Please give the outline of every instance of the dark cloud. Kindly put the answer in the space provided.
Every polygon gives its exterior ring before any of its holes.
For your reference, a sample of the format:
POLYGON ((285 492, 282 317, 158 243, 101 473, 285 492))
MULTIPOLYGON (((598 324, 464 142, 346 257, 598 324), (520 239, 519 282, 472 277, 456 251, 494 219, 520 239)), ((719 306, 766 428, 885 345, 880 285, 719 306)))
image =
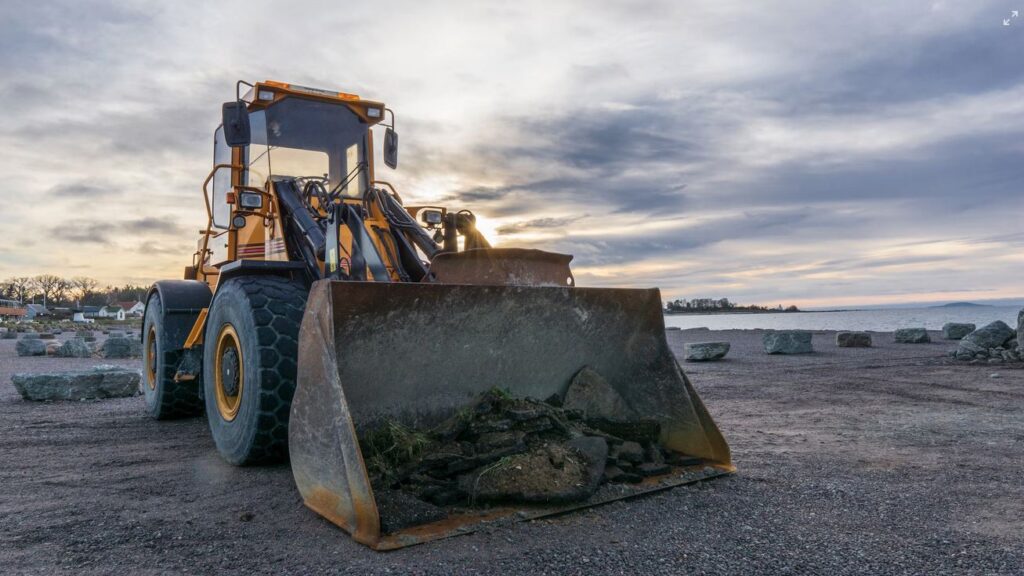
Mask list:
POLYGON ((112 237, 112 232, 111 227, 107 224, 95 222, 68 222, 52 228, 50 232, 54 238, 68 242, 88 244, 109 244, 112 237))
POLYGON ((133 219, 123 220, 111 220, 102 222, 77 220, 68 222, 51 228, 50 233, 55 239, 77 243, 86 243, 110 245, 116 240, 127 240, 136 241, 140 235, 146 236, 154 234, 168 236, 184 234, 184 229, 178 222, 164 218, 146 217, 133 219))
POLYGON ((64 184, 58 185, 50 189, 49 193, 54 196, 59 198, 82 199, 90 200, 117 195, 121 192, 109 185, 96 185, 78 182, 64 184))
POLYGON ((157 233, 169 235, 183 233, 183 227, 177 222, 166 218, 148 217, 124 221, 117 224, 117 227, 121 230, 133 233, 157 233))
POLYGON ((773 94, 790 105, 792 115, 812 111, 830 111, 834 113, 869 110, 878 106, 929 100, 938 97, 975 94, 1011 88, 1024 82, 1024 67, 1019 62, 1024 49, 1024 35, 1012 34, 993 26, 990 17, 966 23, 964 28, 948 30, 914 39, 900 38, 870 46, 846 58, 833 59, 830 66, 824 67, 815 75, 796 80, 796 85, 769 87, 773 94))
POLYGON ((569 217, 555 218, 551 217, 534 219, 501 226, 496 231, 498 235, 506 235, 519 233, 534 230, 557 229, 564 228, 579 220, 582 216, 578 217, 569 217))

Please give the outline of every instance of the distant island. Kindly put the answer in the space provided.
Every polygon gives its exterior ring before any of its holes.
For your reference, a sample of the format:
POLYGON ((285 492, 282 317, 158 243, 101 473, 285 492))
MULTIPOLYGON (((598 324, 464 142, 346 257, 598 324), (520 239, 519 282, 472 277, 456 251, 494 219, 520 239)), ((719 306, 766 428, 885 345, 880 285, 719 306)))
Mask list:
POLYGON ((681 299, 665 302, 664 314, 718 313, 764 313, 801 312, 794 304, 784 308, 781 304, 774 308, 756 305, 741 305, 731 302, 726 298, 717 299, 707 298, 699 298, 689 300, 681 299))
POLYGON ((953 302, 942 305, 932 306, 930 308, 937 308, 960 307, 991 307, 991 305, 984 304, 980 304, 969 302, 953 302))

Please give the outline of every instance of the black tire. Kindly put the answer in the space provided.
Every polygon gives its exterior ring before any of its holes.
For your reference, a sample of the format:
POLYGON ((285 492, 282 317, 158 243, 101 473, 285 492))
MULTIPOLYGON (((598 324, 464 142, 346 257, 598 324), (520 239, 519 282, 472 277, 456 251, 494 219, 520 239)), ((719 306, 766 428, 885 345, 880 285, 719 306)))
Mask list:
POLYGON ((206 411, 211 432, 219 452, 229 462, 236 465, 273 463, 287 458, 287 429, 291 402, 295 388, 299 328, 308 292, 302 285, 274 276, 250 276, 230 279, 220 286, 211 305, 206 324, 203 367, 206 411))
POLYGON ((153 292, 147 304, 143 328, 143 376, 141 386, 145 400, 146 410, 149 415, 160 420, 194 416, 203 413, 203 401, 201 397, 201 376, 191 381, 175 382, 174 377, 184 351, 175 347, 168 333, 167 318, 159 294, 153 292))

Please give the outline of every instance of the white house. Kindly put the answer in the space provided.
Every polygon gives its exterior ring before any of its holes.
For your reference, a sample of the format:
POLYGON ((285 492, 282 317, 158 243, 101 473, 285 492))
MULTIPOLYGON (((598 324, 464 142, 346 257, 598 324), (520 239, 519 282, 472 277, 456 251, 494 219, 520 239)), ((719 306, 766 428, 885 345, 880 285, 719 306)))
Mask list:
POLYGON ((99 310, 97 316, 103 318, 112 318, 121 321, 125 320, 125 312, 123 308, 116 306, 107 306, 99 310))
POLYGON ((126 316, 142 317, 145 310, 145 303, 138 301, 133 302, 129 301, 127 302, 120 302, 116 304, 123 309, 126 316))

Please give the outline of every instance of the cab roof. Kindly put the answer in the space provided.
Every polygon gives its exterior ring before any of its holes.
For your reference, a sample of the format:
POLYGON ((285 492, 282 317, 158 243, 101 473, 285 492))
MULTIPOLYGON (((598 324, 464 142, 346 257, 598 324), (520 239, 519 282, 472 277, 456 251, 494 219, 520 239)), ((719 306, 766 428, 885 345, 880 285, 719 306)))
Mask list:
POLYGON ((365 100, 354 94, 293 84, 272 80, 265 80, 254 85, 242 99, 248 103, 249 110, 258 110, 266 107, 281 99, 292 97, 297 97, 334 103, 347 106, 364 121, 372 125, 382 121, 384 117, 385 105, 378 101, 365 100))

